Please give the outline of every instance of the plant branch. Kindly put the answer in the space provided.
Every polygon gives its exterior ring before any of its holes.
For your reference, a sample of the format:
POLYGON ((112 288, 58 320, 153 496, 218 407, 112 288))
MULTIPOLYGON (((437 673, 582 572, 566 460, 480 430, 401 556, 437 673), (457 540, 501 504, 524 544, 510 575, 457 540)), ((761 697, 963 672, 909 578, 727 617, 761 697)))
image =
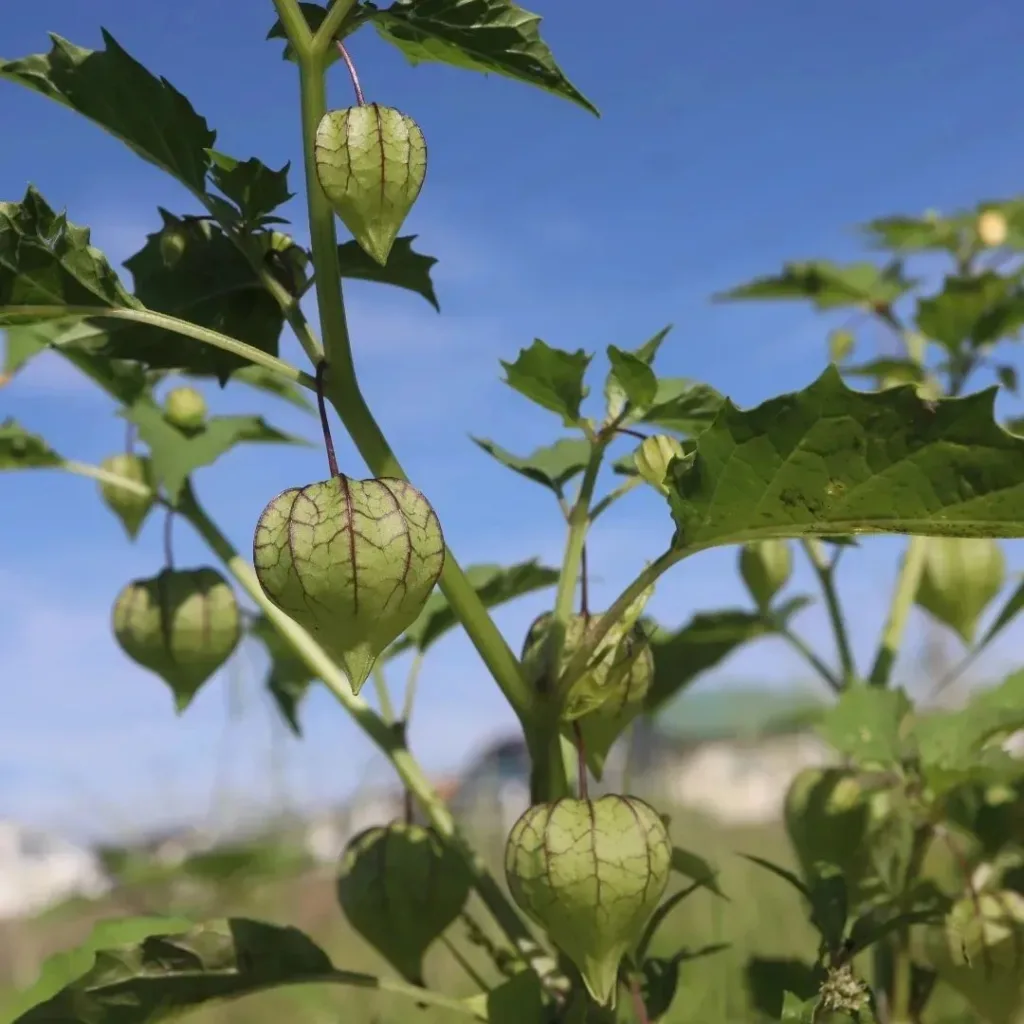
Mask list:
POLYGON ((378 660, 371 671, 371 680, 377 697, 382 719, 389 725, 393 725, 396 720, 387 683, 380 660, 378 660))
POLYGON ((418 680, 424 657, 423 652, 417 651, 414 655, 407 676, 403 704, 402 721, 407 724, 410 720, 414 705, 418 680))
POLYGON ((330 47, 334 37, 355 5, 355 0, 337 0, 329 7, 326 17, 312 38, 311 53, 316 54, 325 54, 330 47))
POLYGON ((640 475, 629 477, 627 481, 609 493, 599 501, 594 504, 591 510, 591 522, 595 521, 604 511, 620 498, 639 486, 644 482, 640 475))
POLYGON ((839 693, 843 690, 844 684, 803 639, 788 627, 768 616, 766 623, 775 633, 784 640, 805 659, 834 692, 839 693))
MULTIPOLYGON (((92 479, 100 483, 120 488, 128 492, 144 497, 154 494, 153 490, 144 483, 127 478, 98 466, 73 460, 66 460, 59 465, 52 467, 86 478, 92 479)), ((160 504, 166 506, 166 502, 157 494, 156 501, 160 504)))
POLYGON ((72 318, 124 320, 161 328, 215 347, 270 370, 279 376, 312 390, 316 390, 314 378, 283 360, 232 337, 169 315, 146 309, 105 307, 51 305, 10 305, 0 307, 0 312, 22 316, 37 316, 42 319, 57 316, 72 318))
MULTIPOLYGON (((360 454, 374 475, 408 479, 372 414, 357 382, 341 285, 334 212, 319 183, 314 154, 315 132, 326 110, 325 80, 326 50, 313 55, 296 47, 299 58, 300 83, 307 199, 311 244, 316 282, 317 302, 326 357, 330 365, 329 397, 360 454)), ((533 696, 518 661, 450 550, 447 551, 439 586, 473 644, 524 726, 530 721, 533 709, 533 696)), ((296 0, 275 0, 280 12, 289 9, 297 10, 296 0)), ((338 0, 331 12, 348 5, 347 0, 338 0)))
POLYGON ((869 678, 869 685, 883 687, 887 685, 903 639, 910 612, 917 593, 924 567, 928 538, 923 536, 913 536, 908 543, 894 592, 888 617, 869 678))
POLYGON ((843 687, 849 686, 856 677, 856 667, 845 621, 839 599, 834 577, 835 565, 825 557, 821 542, 816 538, 803 538, 801 542, 820 584, 835 639, 840 662, 843 687))

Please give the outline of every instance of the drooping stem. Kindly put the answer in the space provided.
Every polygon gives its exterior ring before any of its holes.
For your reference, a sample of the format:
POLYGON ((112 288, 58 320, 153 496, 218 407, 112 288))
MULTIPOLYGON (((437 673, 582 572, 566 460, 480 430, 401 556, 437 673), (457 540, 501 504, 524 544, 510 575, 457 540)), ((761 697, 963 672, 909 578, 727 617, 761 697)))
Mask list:
POLYGON ((324 375, 327 368, 327 360, 320 360, 316 369, 316 391, 318 407, 330 473, 333 478, 340 476, 326 408, 324 389, 324 375))
POLYGON ((164 523, 163 542, 165 563, 168 569, 174 569, 173 532, 173 527, 175 511, 173 507, 168 507, 166 513, 164 523))
POLYGON ((475 985, 483 992, 487 992, 490 987, 481 977, 457 947, 447 936, 442 936, 442 942, 452 958, 475 985))
POLYGON ((634 1013, 636 1018, 637 1024, 649 1024, 649 1019, 646 1006, 644 1002, 638 978, 634 974, 630 979, 630 990, 634 1013))
POLYGON ((886 687, 898 654, 924 569, 928 538, 923 536, 912 536, 908 543, 893 595, 889 613, 869 679, 870 686, 886 687))
POLYGON ((815 538, 805 538, 801 542, 816 575, 824 597, 839 656, 843 687, 848 686, 856 677, 856 669, 845 621, 839 601, 838 594, 835 584, 835 563, 830 563, 824 554, 821 542, 815 538))
POLYGON ((629 428, 619 426, 615 428, 615 432, 621 435, 630 436, 643 441, 647 440, 648 435, 636 430, 629 428))
POLYGON ((588 788, 588 773, 585 742, 579 720, 574 720, 573 726, 574 739, 577 753, 578 773, 578 791, 579 799, 585 801, 589 799, 588 788))
POLYGON ((342 42, 338 40, 337 48, 347 68, 353 87, 356 98, 357 105, 361 106, 365 105, 365 102, 356 68, 346 48, 342 42))

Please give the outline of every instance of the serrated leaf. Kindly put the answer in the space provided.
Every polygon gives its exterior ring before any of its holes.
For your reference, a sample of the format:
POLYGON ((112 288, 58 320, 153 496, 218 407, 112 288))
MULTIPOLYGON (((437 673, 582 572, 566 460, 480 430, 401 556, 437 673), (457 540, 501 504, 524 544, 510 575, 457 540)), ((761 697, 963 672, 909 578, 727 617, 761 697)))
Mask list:
POLYGON ((901 251, 945 251, 955 254, 960 250, 964 231, 970 228, 974 219, 970 216, 960 215, 948 218, 930 214, 920 217, 899 215, 874 219, 862 226, 874 246, 901 251))
POLYGON ((339 266, 343 278, 358 279, 385 284, 411 291, 424 297, 436 310, 441 311, 430 274, 438 259, 413 251, 412 244, 418 235, 396 237, 384 266, 373 258, 355 241, 346 242, 338 247, 339 266))
POLYGON ((102 1021, 106 1024, 133 1024, 162 1021, 216 1001, 237 998, 279 986, 315 982, 342 983, 368 988, 388 987, 374 976, 336 970, 325 952, 298 929, 239 918, 211 921, 177 934, 151 934, 139 941, 96 951, 93 966, 51 998, 22 1014, 14 1024, 54 1024, 58 1022, 102 1021))
MULTIPOLYGON (((538 564, 536 558, 507 567, 493 564, 472 565, 465 569, 466 577, 485 607, 492 608, 525 595, 554 585, 560 576, 558 570, 538 564)), ((442 636, 458 625, 459 621, 444 595, 437 591, 430 596, 418 618, 396 643, 387 649, 386 658, 391 658, 406 650, 413 648, 422 653, 442 636)))
POLYGON ((986 538, 932 538, 926 541, 925 562, 915 602, 938 621, 950 627, 968 644, 972 642, 978 620, 1002 588, 1005 578, 1005 560, 1001 546, 996 541, 986 538))
POLYGON ((97 311, 110 308, 134 308, 139 304, 125 289, 104 255, 90 244, 90 230, 69 222, 65 214, 53 211, 33 185, 29 187, 21 203, 0 202, 0 326, 10 326, 61 317, 60 313, 27 316, 5 313, 3 307, 21 305, 95 307, 97 311))
POLYGON ((976 696, 962 710, 933 712, 915 722, 909 736, 916 745, 922 771, 930 787, 939 795, 965 782, 996 783, 1024 775, 1024 763, 990 742, 1024 727, 1024 670, 1011 675, 1001 684, 976 696))
POLYGON ((304 411, 312 412, 316 406, 306 397, 304 389, 283 378, 278 374, 264 367, 252 363, 233 372, 230 381, 245 384, 250 387, 275 396, 304 411))
POLYGON ((124 50, 106 30, 101 30, 105 49, 95 51, 80 47, 51 32, 52 47, 48 54, 35 54, 21 59, 0 61, 0 76, 36 91, 77 111, 129 145, 137 154, 173 176, 197 193, 204 190, 208 163, 207 150, 214 145, 216 134, 192 107, 188 100, 164 79, 155 77, 124 50))
POLYGON ((915 282, 903 277, 901 267, 881 267, 865 262, 838 265, 824 260, 786 263, 781 274, 760 277, 715 296, 718 301, 755 300, 809 300, 817 309, 824 310, 866 305, 889 305, 912 289, 915 282))
POLYGON ((969 276, 948 275, 945 279, 942 289, 937 295, 918 300, 916 320, 918 329, 954 353, 965 344, 978 347, 1015 333, 1024 325, 1024 290, 1018 280, 988 270, 969 276))
POLYGON ((839 752, 863 766, 891 766, 899 763, 903 749, 901 727, 912 706, 902 689, 890 689, 858 685, 845 689, 836 704, 827 711, 819 728, 821 735, 839 752))
POLYGON ((514 363, 500 362, 506 373, 505 383, 535 403, 561 416, 566 426, 574 426, 579 422, 581 405, 588 392, 583 380, 592 357, 581 349, 571 352, 551 347, 539 339, 535 339, 530 348, 522 349, 514 363))
POLYGON ((540 447, 528 456, 520 457, 511 454, 488 439, 470 437, 476 444, 499 462, 521 475, 550 489, 561 497, 564 487, 573 478, 583 472, 589 460, 591 451, 590 444, 585 439, 563 438, 551 445, 540 447))
POLYGON ((290 161, 278 170, 273 170, 254 157, 241 161, 212 149, 208 153, 210 164, 210 179, 220 192, 235 204, 244 222, 254 225, 295 195, 288 190, 288 173, 290 169, 290 161))
POLYGON ((557 65, 550 50, 542 40, 539 31, 540 17, 507 0, 397 0, 385 9, 373 12, 374 24, 383 38, 399 48, 413 64, 432 61, 482 72, 492 72, 533 85, 568 99, 597 115, 597 109, 572 84, 557 65))
POLYGON ((635 354, 621 350, 611 344, 607 349, 607 354, 611 367, 609 376, 619 387, 630 404, 636 407, 647 407, 654 401, 657 391, 658 381, 647 362, 635 354))
POLYGON ((262 642, 271 661, 265 680, 265 684, 283 718, 296 736, 302 735, 298 714, 298 708, 315 678, 305 663, 284 640, 279 632, 265 616, 261 615, 249 625, 248 633, 262 642))
POLYGON ((639 358, 649 366, 652 366, 663 342, 673 328, 671 323, 660 330, 643 344, 633 351, 633 354, 639 358))
POLYGON ((177 501, 190 474, 199 468, 210 465, 237 444, 245 442, 266 443, 309 444, 306 440, 277 430, 266 423, 261 416, 240 415, 211 417, 201 429, 187 434, 168 422, 162 410, 148 399, 143 399, 124 410, 122 415, 136 426, 140 439, 148 446, 155 479, 163 484, 172 503, 177 501))
POLYGON ((656 394, 649 407, 638 417, 638 421, 657 425, 687 436, 697 435, 713 421, 726 399, 712 387, 682 378, 658 378, 656 394))
POLYGON ((666 482, 677 531, 674 544, 688 552, 761 538, 870 533, 897 533, 942 536, 1024 537, 1024 441, 1000 428, 993 419, 994 388, 964 398, 924 401, 908 386, 875 393, 860 393, 848 388, 832 365, 808 388, 744 411, 727 401, 714 423, 695 439, 696 454, 690 465, 676 463, 666 482))
POLYGON ((699 676, 723 660, 745 643, 768 634, 771 630, 759 614, 737 609, 698 613, 683 627, 673 632, 660 628, 653 633, 650 640, 655 662, 655 675, 646 699, 647 710, 653 714, 699 676))
POLYGON ((0 471, 39 468, 48 468, 62 465, 64 461, 40 435, 33 434, 26 430, 12 418, 6 418, 0 424, 0 471))

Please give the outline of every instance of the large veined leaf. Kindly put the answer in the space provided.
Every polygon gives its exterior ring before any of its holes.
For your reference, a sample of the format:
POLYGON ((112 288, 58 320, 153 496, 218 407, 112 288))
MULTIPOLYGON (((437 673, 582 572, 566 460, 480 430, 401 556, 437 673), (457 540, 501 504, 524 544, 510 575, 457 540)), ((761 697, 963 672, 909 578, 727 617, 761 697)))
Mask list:
POLYGON ((669 499, 677 529, 674 544, 688 552, 769 537, 894 533, 945 536, 1024 537, 1024 440, 999 427, 992 414, 996 388, 962 398, 925 401, 908 385, 873 394, 849 389, 833 365, 805 390, 775 398, 746 411, 727 401, 712 425, 696 438, 694 457, 673 462, 668 477, 669 499))

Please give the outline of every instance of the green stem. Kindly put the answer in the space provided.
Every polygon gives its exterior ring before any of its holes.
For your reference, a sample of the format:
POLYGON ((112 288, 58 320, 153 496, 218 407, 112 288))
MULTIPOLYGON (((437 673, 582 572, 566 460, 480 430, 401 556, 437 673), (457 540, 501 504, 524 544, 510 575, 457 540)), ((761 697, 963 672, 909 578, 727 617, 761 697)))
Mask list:
POLYGON ((841 692, 844 684, 818 656, 802 638, 787 627, 769 620, 769 623, 778 635, 793 647, 811 666, 827 684, 831 689, 837 693, 841 692))
POLYGON ((844 688, 852 683, 856 678, 856 667, 845 621, 839 600, 834 577, 834 567, 825 556, 822 543, 815 538, 804 538, 801 543, 811 563, 823 593, 836 644, 841 667, 842 684, 844 688))
POLYGON ((347 678, 307 631, 283 612, 267 597, 247 560, 242 558, 188 490, 183 497, 180 511, 316 678, 322 681, 356 722, 391 762, 407 791, 413 794, 441 838, 464 859, 477 891, 499 925, 520 950, 535 945, 529 932, 480 857, 461 834, 449 810, 399 736, 364 700, 352 693, 347 678))
POLYGON ((404 696, 402 717, 402 721, 408 724, 414 707, 417 685, 424 658, 424 653, 418 650, 413 657, 407 677, 404 696))
POLYGON ((637 475, 629 478, 625 483, 616 488, 594 504, 591 510, 591 522, 593 522, 616 501, 643 483, 643 479, 637 475))
POLYGON ((160 328, 208 344, 272 371, 283 378, 291 381, 315 391, 315 382, 313 377, 284 361, 236 339, 212 330, 169 315, 146 309, 55 305, 12 305, 0 307, 0 312, 21 316, 54 317, 125 320, 160 328))
MULTIPOLYGON (((308 43, 302 47, 292 39, 299 61, 302 119, 308 213, 318 307, 328 369, 326 383, 330 399, 362 458, 375 476, 408 479, 366 403, 356 377, 343 298, 333 210, 320 185, 316 169, 314 145, 317 127, 327 109, 324 74, 327 54, 312 54, 308 43)), ((533 696, 517 660, 449 548, 440 581, 442 591, 485 664, 524 726, 530 721, 533 709, 533 696)), ((287 32, 291 22, 302 18, 295 0, 274 0, 287 32)), ((340 0, 335 6, 352 6, 347 0, 340 0)))
POLYGON ((140 496, 147 496, 153 494, 152 489, 142 482, 132 480, 97 466, 73 460, 66 460, 59 466, 52 468, 60 468, 70 473, 95 480, 99 483, 117 487, 140 496))
POLYGON ((380 715, 387 724, 392 725, 396 722, 394 711, 382 665, 378 659, 371 671, 371 679, 380 707, 380 715))
POLYGON ((888 617, 869 678, 870 686, 886 687, 902 642, 909 617, 919 586, 924 567, 928 538, 923 536, 913 536, 908 543, 892 600, 888 617))

